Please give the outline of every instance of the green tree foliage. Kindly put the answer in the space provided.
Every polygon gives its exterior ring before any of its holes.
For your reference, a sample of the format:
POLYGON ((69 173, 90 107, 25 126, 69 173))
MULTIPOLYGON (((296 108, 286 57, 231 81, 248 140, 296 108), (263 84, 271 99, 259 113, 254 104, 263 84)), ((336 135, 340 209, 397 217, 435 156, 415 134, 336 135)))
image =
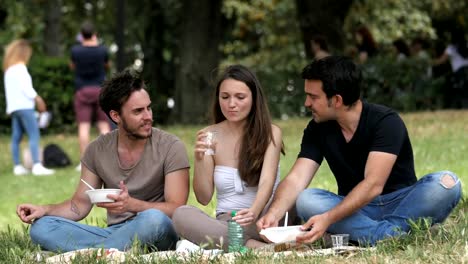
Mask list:
MULTIPOLYGON (((187 45, 187 38, 181 37, 184 15, 183 2, 175 0, 158 0, 124 1, 125 7, 124 14, 125 18, 123 31, 126 45, 118 48, 115 43, 117 27, 117 1, 93 0, 54 0, 61 5, 60 48, 63 52, 61 71, 68 79, 71 75, 66 66, 71 45, 75 43, 80 24, 87 18, 95 23, 101 43, 111 48, 111 60, 115 61, 115 51, 119 48, 126 56, 126 65, 142 72, 144 78, 151 88, 157 122, 163 122, 170 116, 172 110, 167 107, 167 99, 176 97, 176 80, 184 77, 182 65, 187 62, 180 52, 182 40, 187 45)), ((272 113, 276 117, 286 117, 290 115, 301 115, 306 112, 302 106, 303 96, 303 83, 299 76, 300 71, 307 62, 298 15, 296 8, 297 1, 275 0, 223 0, 222 5, 222 14, 228 22, 222 24, 224 33, 219 48, 221 52, 221 67, 235 63, 241 63, 256 71, 267 93, 272 113)), ((344 28, 349 45, 353 44, 353 32, 357 24, 365 24, 370 28, 384 53, 390 43, 397 38, 409 40, 416 36, 422 36, 432 40, 438 38, 445 41, 444 31, 448 31, 453 24, 467 27, 468 15, 468 1, 444 0, 422 0, 418 1, 388 0, 377 1, 367 0, 354 0, 346 18, 344 28)), ((13 39, 21 37, 31 39, 34 49, 34 57, 43 53, 44 43, 48 43, 44 31, 47 8, 46 0, 0 0, 0 45, 4 46, 13 39)), ((73 92, 73 86, 65 87, 66 82, 52 80, 48 78, 41 78, 33 83, 38 87, 60 87, 61 91, 73 92)), ((186 89, 187 93, 208 88, 181 84, 177 89, 186 89)), ((194 49, 194 53, 207 54, 215 49, 194 49)), ((385 72, 392 72, 383 65, 379 69, 385 72)), ((43 63, 49 63, 42 59, 31 70, 43 63)), ((72 112, 72 100, 67 111, 72 112)), ((391 61, 382 59, 382 63, 391 63, 391 61)), ((207 77, 213 73, 206 72, 207 77)), ((183 104, 188 103, 181 101, 177 103, 183 104)), ((48 101, 53 104, 55 99, 48 101)))
POLYGON ((388 45, 394 40, 400 38, 407 39, 411 39, 415 37, 423 37, 429 40, 434 40, 439 38, 446 39, 443 35, 444 31, 449 31, 451 27, 457 25, 468 29, 468 1, 424 0, 416 1, 394 0, 372 1, 374 0, 355 0, 353 4, 346 20, 345 28, 348 33, 346 38, 353 40, 353 32, 356 26, 362 24, 368 26, 374 35, 376 41, 384 45, 388 45))
POLYGON ((299 74, 306 61, 300 30, 297 19, 291 19, 296 17, 296 9, 293 1, 274 1, 258 0, 248 1, 225 0, 223 11, 228 19, 234 20, 234 27, 230 36, 222 46, 225 58, 222 62, 222 66, 237 63, 243 64, 255 70, 269 98, 270 110, 274 116, 286 118, 290 115, 295 115, 306 112, 297 101, 302 101, 302 81, 299 74))
POLYGON ((388 0, 383 1, 361 0, 356 0, 352 6, 346 21, 345 27, 348 39, 353 40, 355 27, 359 25, 366 25, 371 31, 376 41, 381 44, 391 44, 392 41, 399 38, 410 39, 416 37, 425 37, 431 39, 435 39, 435 32, 431 25, 431 19, 427 10, 421 9, 420 1, 388 0))
POLYGON ((62 58, 48 57, 41 55, 37 55, 33 57, 29 66, 29 71, 33 79, 33 85, 42 97, 47 99, 48 111, 52 112, 53 118, 50 125, 51 129, 58 128, 61 130, 74 128, 75 120, 75 115, 71 108, 73 100, 74 90, 70 88, 73 87, 73 77, 67 65, 67 59, 62 58), (70 124, 70 126, 64 127, 63 124, 70 124))
POLYGON ((261 69, 266 72, 271 73, 278 71, 296 71, 304 64, 305 54, 302 45, 298 23, 295 17, 295 9, 294 2, 290 1, 277 1, 255 0, 251 1, 225 0, 224 3, 223 11, 227 18, 235 21, 231 35, 221 47, 225 55, 224 65, 234 63, 241 63, 256 69, 261 69))
POLYGON ((434 0, 424 0, 419 2, 421 8, 428 11, 432 19, 436 20, 440 19, 444 20, 450 18, 455 20, 455 22, 460 24, 460 25, 465 27, 468 26, 468 11, 467 13, 468 5, 468 1, 464 0, 458 1, 434 0))
POLYGON ((304 0, 296 0, 297 15, 302 33, 302 39, 307 57, 313 59, 315 55, 313 54, 312 41, 318 36, 324 38, 327 44, 328 51, 334 54, 342 54, 343 49, 345 42, 343 27, 344 21, 354 0, 316 0, 312 1, 304 0))
POLYGON ((369 62, 362 66, 363 74, 363 82, 362 95, 367 101, 390 106, 401 111, 414 111, 422 109, 438 109, 442 107, 444 98, 440 96, 443 92, 445 82, 443 78, 431 78, 428 74, 428 69, 430 66, 428 61, 416 58, 408 58, 400 61, 396 61, 394 56, 378 56, 369 60, 369 62))
POLYGON ((5 13, 4 23, 0 25, 1 32, 0 33, 0 44, 5 45, 13 39, 20 38, 28 38, 33 44, 38 45, 43 41, 43 36, 42 32, 44 28, 44 24, 42 20, 43 14, 40 5, 40 1, 34 0, 26 1, 4 0, 0 0, 0 6, 5 13))
MULTIPOLYGON (((90 20, 94 22, 100 42, 109 47, 114 43, 115 25, 115 13, 116 9, 114 1, 92 0, 55 0, 60 3, 61 17, 60 37, 61 41, 59 48, 62 55, 68 59, 70 47, 77 42, 77 36, 80 30, 80 26, 84 20, 90 20)), ((44 54, 44 48, 49 40, 44 36, 45 27, 46 11, 50 10, 49 1, 39 0, 0 0, 0 9, 4 9, 6 16, 4 23, 0 25, 0 44, 4 46, 14 39, 21 38, 26 38, 32 42, 34 49, 34 53, 44 54)), ((131 44, 135 38, 133 34, 128 34, 131 44)), ((132 49, 127 50, 132 55, 136 54, 132 49)))

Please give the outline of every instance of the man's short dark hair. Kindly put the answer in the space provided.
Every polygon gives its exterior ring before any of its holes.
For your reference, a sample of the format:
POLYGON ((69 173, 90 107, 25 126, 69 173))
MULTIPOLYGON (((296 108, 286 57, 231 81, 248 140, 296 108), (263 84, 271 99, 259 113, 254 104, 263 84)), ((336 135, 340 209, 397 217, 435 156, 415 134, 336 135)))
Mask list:
POLYGON ((362 79, 362 75, 361 71, 351 58, 342 56, 329 56, 319 60, 315 60, 304 68, 302 72, 302 78, 306 80, 321 80, 323 87, 323 89, 328 99, 335 95, 340 95, 343 99, 344 105, 349 106, 355 103, 360 97, 360 87, 362 79))
POLYGON ((80 29, 81 34, 84 39, 90 39, 95 33, 94 25, 89 21, 85 21, 81 26, 81 31, 80 29))
POLYGON ((126 102, 133 92, 138 91, 142 89, 147 90, 145 83, 134 73, 128 70, 124 71, 116 74, 110 79, 104 82, 101 89, 99 99, 99 103, 102 109, 111 120, 113 121, 109 114, 112 109, 120 114, 121 112, 122 105, 126 102))

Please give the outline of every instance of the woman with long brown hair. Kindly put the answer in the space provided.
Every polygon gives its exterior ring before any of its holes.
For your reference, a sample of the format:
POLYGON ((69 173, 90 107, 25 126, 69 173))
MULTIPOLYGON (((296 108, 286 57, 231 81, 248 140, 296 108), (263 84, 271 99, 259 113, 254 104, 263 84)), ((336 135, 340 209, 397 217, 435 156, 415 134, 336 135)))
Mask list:
POLYGON ((268 206, 270 200, 279 181, 279 164, 280 154, 283 150, 282 135, 280 128, 272 124, 264 93, 256 76, 246 67, 239 65, 234 65, 226 68, 220 77, 216 87, 213 109, 214 124, 199 131, 196 138, 193 183, 196 198, 201 204, 206 205, 211 201, 215 190, 217 199, 216 214, 216 220, 209 216, 196 207, 190 206, 184 206, 177 209, 173 216, 175 228, 181 236, 197 244, 207 244, 212 247, 221 245, 225 250, 227 246, 227 222, 231 217, 231 211, 237 211, 236 216, 232 218, 244 228, 244 242, 247 247, 258 247, 263 245, 256 229, 255 222, 268 206), (215 154, 211 156, 204 153, 209 147, 205 141, 208 131, 216 131, 216 137, 214 145, 215 154))
POLYGON ((26 67, 32 54, 32 49, 28 41, 23 39, 19 39, 12 42, 6 47, 3 62, 4 80, 4 84, 6 99, 6 113, 12 117, 12 137, 11 148, 14 165, 13 173, 16 175, 23 175, 30 172, 20 163, 20 143, 24 134, 28 135, 30 150, 33 162, 32 171, 33 175, 49 175, 55 172, 42 166, 40 159, 39 149, 40 133, 37 121, 35 115, 35 109, 36 105, 39 112, 46 112, 46 104, 33 87, 31 78, 26 67))

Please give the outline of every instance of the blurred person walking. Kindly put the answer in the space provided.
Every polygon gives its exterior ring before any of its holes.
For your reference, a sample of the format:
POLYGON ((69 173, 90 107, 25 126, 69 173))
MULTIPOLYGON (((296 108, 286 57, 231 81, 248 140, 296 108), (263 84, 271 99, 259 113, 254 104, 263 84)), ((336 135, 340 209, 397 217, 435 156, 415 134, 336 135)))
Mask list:
POLYGON ((311 41, 311 46, 315 61, 316 60, 318 60, 328 56, 330 56, 330 55, 327 42, 325 38, 324 37, 320 35, 317 35, 313 37, 311 41))
MULTIPOLYGON (((80 153, 81 158, 90 140, 91 121, 96 120, 98 129, 101 135, 110 132, 110 126, 109 121, 106 115, 99 106, 98 99, 101 85, 105 79, 106 75, 106 71, 109 67, 108 51, 104 46, 99 44, 93 24, 87 20, 81 27, 81 42, 73 46, 71 50, 71 57, 70 68, 75 72, 75 85, 74 108, 78 125, 78 134, 80 153)), ((75 168, 81 171, 81 163, 75 168)))
POLYGON ((410 49, 411 55, 418 59, 425 60, 430 60, 430 56, 431 57, 427 50, 427 46, 426 42, 423 38, 417 37, 418 38, 414 38, 411 42, 410 49))
POLYGON ((468 45, 465 36, 465 32, 460 28, 454 28, 451 32, 451 43, 446 48, 443 54, 433 61, 433 65, 439 65, 444 63, 450 61, 452 72, 449 78, 449 91, 447 91, 446 96, 448 101, 449 107, 468 107, 468 45))
POLYGON ((410 54, 412 58, 418 60, 420 64, 427 65, 427 66, 425 77, 429 78, 433 76, 433 74, 432 67, 430 63, 431 59, 431 55, 429 53, 427 49, 428 48, 428 44, 427 43, 423 38, 417 37, 412 40, 409 48, 410 50, 410 54))
POLYGON ((356 30, 355 35, 356 44, 357 48, 358 56, 357 60, 359 64, 363 64, 367 62, 368 58, 375 56, 377 53, 377 45, 370 31, 367 27, 363 26, 361 26, 356 30))
POLYGON ((397 39, 392 42, 392 45, 394 49, 394 53, 398 62, 400 62, 410 57, 410 49, 404 40, 400 38, 401 39, 397 39))
POLYGON ((35 105, 40 113, 46 112, 46 105, 42 97, 38 95, 32 84, 32 79, 26 67, 32 55, 32 49, 28 41, 23 39, 19 39, 12 42, 6 47, 3 62, 4 78, 4 82, 6 101, 6 113, 12 117, 12 134, 11 149, 14 165, 13 173, 16 175, 23 175, 29 173, 29 170, 24 167, 20 162, 20 145, 23 135, 27 134, 29 141, 29 146, 33 162, 32 173, 37 176, 54 174, 54 170, 48 169, 43 166, 40 160, 39 146, 40 138, 40 132, 37 120, 35 116, 35 105))

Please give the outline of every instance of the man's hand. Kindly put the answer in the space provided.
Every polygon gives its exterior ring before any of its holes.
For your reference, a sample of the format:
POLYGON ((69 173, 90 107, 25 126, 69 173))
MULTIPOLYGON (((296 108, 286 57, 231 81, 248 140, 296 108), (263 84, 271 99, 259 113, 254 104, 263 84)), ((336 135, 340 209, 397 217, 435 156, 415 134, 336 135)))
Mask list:
POLYGON ((21 204, 17 206, 17 210, 16 211, 19 218, 25 223, 31 224, 34 220, 40 218, 45 215, 45 209, 43 206, 39 206, 30 204, 21 204))
MULTIPOLYGON (((258 220, 256 224, 257 226, 257 230, 260 231, 263 229, 271 227, 275 227, 278 226, 278 222, 279 222, 275 215, 269 211, 266 214, 258 220)), ((265 241, 270 242, 272 242, 265 237, 266 236, 261 235, 259 236, 265 241)))
POLYGON ((128 189, 125 184, 121 180, 120 185, 121 192, 119 195, 109 194, 108 193, 107 197, 114 200, 114 202, 98 203, 97 202, 96 206, 107 209, 108 212, 112 214, 120 214, 131 211, 130 208, 130 202, 132 198, 130 196, 128 192, 128 189))
POLYGON ((256 224, 257 226, 257 230, 265 229, 266 228, 270 227, 274 227, 278 226, 278 223, 279 221, 273 213, 269 212, 263 216, 258 220, 256 224))
POLYGON ((321 238, 327 230, 328 228, 332 223, 329 218, 327 213, 323 213, 325 214, 316 215, 310 218, 309 219, 303 226, 302 224, 302 230, 306 230, 310 228, 311 228, 311 230, 305 234, 296 237, 296 242, 299 243, 310 243, 315 241, 321 238))

